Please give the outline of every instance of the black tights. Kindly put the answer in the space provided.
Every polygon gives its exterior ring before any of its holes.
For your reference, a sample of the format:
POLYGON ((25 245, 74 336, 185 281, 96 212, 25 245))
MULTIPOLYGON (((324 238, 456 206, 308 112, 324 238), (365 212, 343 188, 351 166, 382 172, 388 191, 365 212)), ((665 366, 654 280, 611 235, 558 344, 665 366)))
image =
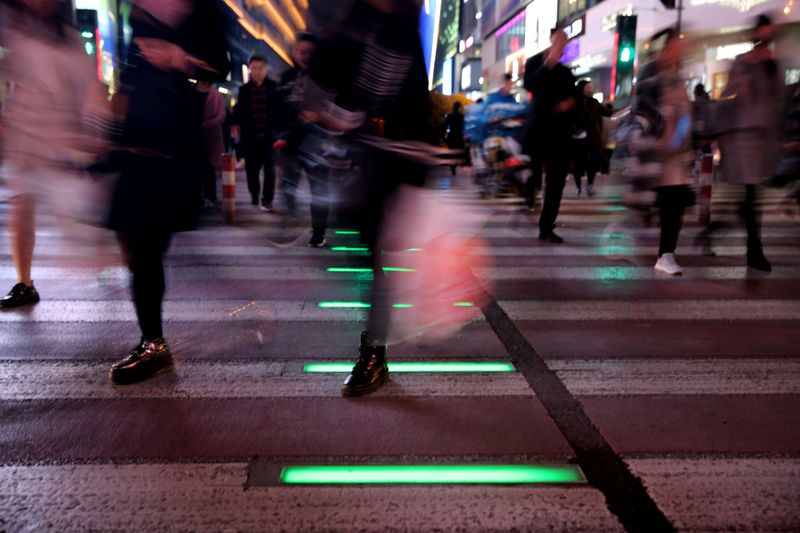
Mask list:
POLYGON ((165 291, 165 279, 163 263, 163 257, 170 244, 171 234, 159 232, 137 233, 127 232, 119 235, 124 248, 129 268, 132 274, 132 294, 138 320, 142 333, 142 337, 150 341, 163 337, 162 322, 162 303, 165 291))
POLYGON ((687 186, 684 185, 657 187, 657 202, 659 209, 661 228, 659 251, 659 257, 667 253, 674 253, 682 226, 682 220, 686 206, 687 190, 687 186))

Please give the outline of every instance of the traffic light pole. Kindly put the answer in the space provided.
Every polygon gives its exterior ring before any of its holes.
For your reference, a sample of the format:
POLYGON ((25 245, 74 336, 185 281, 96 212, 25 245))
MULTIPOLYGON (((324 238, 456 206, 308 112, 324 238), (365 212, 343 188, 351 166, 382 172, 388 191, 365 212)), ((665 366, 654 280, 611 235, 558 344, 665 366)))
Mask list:
POLYGON ((681 33, 682 29, 682 20, 683 4, 683 0, 678 0, 677 3, 677 9, 678 15, 677 20, 677 24, 676 28, 679 34, 681 33))

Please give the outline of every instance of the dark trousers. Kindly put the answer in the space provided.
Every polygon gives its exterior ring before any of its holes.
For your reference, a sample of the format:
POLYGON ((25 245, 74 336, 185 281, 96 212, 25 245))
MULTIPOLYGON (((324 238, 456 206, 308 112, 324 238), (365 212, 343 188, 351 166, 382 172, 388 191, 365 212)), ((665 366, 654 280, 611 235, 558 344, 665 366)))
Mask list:
POLYGON ((554 153, 545 159, 544 163, 545 179, 545 194, 543 206, 539 221, 540 234, 547 235, 552 233, 555 227, 555 222, 559 213, 569 162, 567 154, 561 153, 554 153))
POLYGON ((265 206, 271 205, 274 199, 275 179, 273 164, 273 157, 271 145, 267 145, 248 150, 245 159, 245 164, 247 177, 248 187, 254 205, 257 205, 261 194, 261 204, 265 206), (260 175, 263 168, 264 172, 263 189, 262 191, 260 175))
POLYGON ((204 166, 204 198, 212 202, 217 202, 217 171, 211 164, 204 166))
POLYGON ((119 236, 124 249, 129 269, 132 274, 132 295, 142 336, 147 340, 151 341, 163 337, 162 322, 162 304, 165 291, 165 279, 163 263, 163 259, 171 240, 171 234, 160 232, 148 232, 144 233, 124 233, 119 236))
POLYGON ((594 184, 595 178, 600 166, 599 155, 593 152, 595 150, 589 139, 580 139, 574 141, 575 154, 574 161, 574 176, 577 189, 580 191, 583 176, 586 175, 589 187, 594 184))
MULTIPOLYGON (((311 203, 310 208, 311 212, 312 228, 316 230, 325 230, 327 226, 330 208, 329 188, 328 181, 329 172, 327 168, 321 167, 306 170, 305 173, 308 179, 311 196, 311 203)), ((296 156, 288 155, 283 169, 283 179, 282 186, 288 211, 296 215, 296 198, 297 188, 303 175, 303 166, 296 156)))
POLYGON ((682 221, 686 206, 686 199, 689 193, 686 185, 678 185, 676 186, 668 186, 656 188, 657 198, 661 228, 659 250, 659 257, 666 253, 674 253, 677 246, 679 236, 682 226, 682 221))
MULTIPOLYGON (((759 186, 755 185, 745 185, 737 213, 743 222, 747 232, 747 248, 748 252, 756 252, 762 250, 761 229, 760 212, 756 204, 759 196, 759 186)), ((708 243, 713 234, 717 231, 730 226, 730 224, 723 221, 713 221, 704 230, 699 233, 698 239, 703 240, 708 243)))

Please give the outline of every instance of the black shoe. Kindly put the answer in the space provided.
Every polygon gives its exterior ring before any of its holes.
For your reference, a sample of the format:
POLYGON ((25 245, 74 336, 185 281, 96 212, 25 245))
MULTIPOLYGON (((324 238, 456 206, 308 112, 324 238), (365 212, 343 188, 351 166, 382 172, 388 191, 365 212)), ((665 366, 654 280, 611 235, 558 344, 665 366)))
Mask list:
POLYGON ((308 244, 311 247, 322 248, 326 243, 325 230, 320 230, 316 229, 312 231, 312 236, 308 244))
POLYGON ((173 364, 173 359, 166 341, 162 338, 152 341, 148 341, 143 338, 138 346, 133 348, 128 356, 111 367, 109 377, 112 382, 119 384, 129 384, 141 381, 170 369, 173 364))
POLYGON ((549 242, 555 244, 562 244, 565 240, 553 232, 548 233, 540 233, 539 238, 540 241, 544 241, 549 242))
POLYGON ((16 284, 7 295, 0 300, 0 308, 9 309, 34 304, 40 301, 39 294, 32 282, 30 286, 20 283, 16 284))
POLYGON ((702 232, 695 237, 694 246, 700 249, 703 256, 710 257, 714 257, 717 255, 713 250, 712 245, 712 241, 711 236, 706 233, 702 232))
POLYGON ((771 265, 765 256, 762 250, 759 249, 757 250, 748 251, 747 256, 747 266, 760 271, 769 272, 773 271, 771 265))
POLYGON ((362 332, 360 351, 360 356, 350 374, 346 379, 341 390, 342 397, 354 397, 366 395, 380 388, 388 378, 388 369, 386 361, 386 346, 374 347, 366 345, 366 335, 362 332))

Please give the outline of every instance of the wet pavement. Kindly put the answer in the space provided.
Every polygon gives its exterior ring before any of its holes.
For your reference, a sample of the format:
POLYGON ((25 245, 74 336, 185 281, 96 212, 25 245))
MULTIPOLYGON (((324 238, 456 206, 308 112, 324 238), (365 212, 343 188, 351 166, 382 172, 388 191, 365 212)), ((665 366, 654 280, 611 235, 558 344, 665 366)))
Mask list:
MULTIPOLYGON (((483 224, 494 266, 474 273, 490 287, 493 298, 455 337, 430 344, 412 340, 392 345, 389 362, 512 362, 513 373, 394 373, 390 383, 374 395, 354 400, 338 397, 343 374, 304 373, 304 363, 353 360, 357 352, 362 310, 319 308, 322 301, 364 301, 369 277, 326 270, 357 265, 360 253, 331 249, 357 246, 357 237, 330 232, 327 249, 270 246, 266 240, 280 223, 280 215, 260 213, 240 202, 240 225, 226 228, 213 211, 202 230, 178 236, 169 255, 165 332, 177 358, 176 370, 139 385, 118 387, 107 382, 108 365, 137 342, 137 329, 127 290, 127 273, 110 258, 101 270, 84 265, 92 249, 64 240, 57 225, 44 221, 38 240, 33 275, 43 300, 33 309, 0 313, 0 531, 671 531, 800 531, 800 225, 784 216, 778 190, 764 199, 764 244, 775 271, 767 275, 745 269, 743 232, 738 228, 722 235, 711 258, 691 246, 699 227, 690 213, 676 254, 686 273, 669 279, 652 271, 659 232, 626 219, 616 187, 601 187, 599 197, 577 199, 568 184, 558 232, 567 240, 561 247, 538 242, 534 216, 513 199, 480 202, 466 184, 441 193, 483 224), (579 482, 534 484, 290 485, 281 482, 281 468, 293 465, 578 465, 583 476, 579 482)), ((15 280, 6 235, 0 239, 0 287, 11 286, 15 280)), ((723 188, 716 191, 715 212, 719 217, 733 211, 733 195, 723 188)), ((5 226, 9 206, 0 203, 0 218, 5 226)))

